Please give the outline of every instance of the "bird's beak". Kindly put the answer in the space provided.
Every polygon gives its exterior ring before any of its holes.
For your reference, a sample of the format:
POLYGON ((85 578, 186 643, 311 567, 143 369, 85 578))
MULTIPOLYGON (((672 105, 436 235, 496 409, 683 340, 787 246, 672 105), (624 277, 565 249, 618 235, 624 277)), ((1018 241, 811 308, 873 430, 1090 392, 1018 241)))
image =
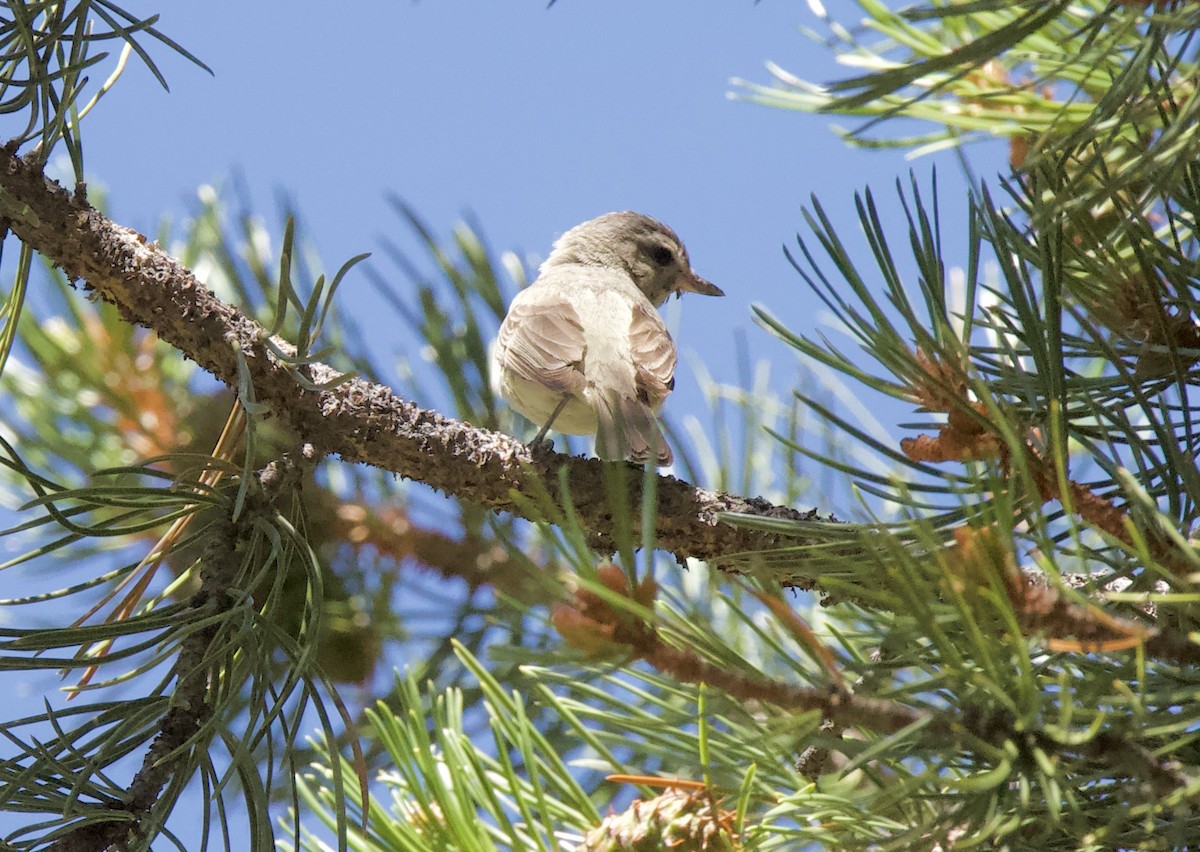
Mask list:
POLYGON ((686 292, 712 296, 724 296, 723 291, 715 285, 690 271, 680 275, 676 281, 677 287, 675 292, 680 293, 686 292))

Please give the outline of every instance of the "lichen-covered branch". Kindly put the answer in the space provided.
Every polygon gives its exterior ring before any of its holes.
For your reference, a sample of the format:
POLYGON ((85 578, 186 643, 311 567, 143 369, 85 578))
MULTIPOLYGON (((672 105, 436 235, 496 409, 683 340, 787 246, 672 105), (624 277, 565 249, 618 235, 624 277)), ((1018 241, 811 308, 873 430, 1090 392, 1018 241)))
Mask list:
MULTIPOLYGON (((533 455, 525 445, 511 437, 448 418, 402 399, 387 387, 353 377, 327 390, 315 391, 300 385, 293 370, 272 353, 265 328, 206 289, 189 270, 141 234, 110 221, 78 194, 72 195, 7 148, 0 151, 0 223, 104 300, 114 305, 127 322, 146 327, 228 386, 250 385, 255 399, 287 422, 320 453, 377 466, 464 500, 533 519, 539 517, 534 506, 548 483, 552 494, 557 490, 557 472, 563 465, 573 507, 597 550, 613 547, 612 509, 602 482, 602 462, 552 453, 533 455)), ((727 512, 802 519, 817 517, 763 501, 700 489, 672 477, 657 478, 656 545, 682 560, 689 557, 713 561, 731 554, 767 549, 777 544, 778 537, 718 522, 718 513, 727 512)), ((337 379, 336 370, 316 362, 304 369, 317 387, 337 379)), ((640 502, 641 472, 629 476, 631 506, 640 502)), ((639 535, 637 513, 633 514, 634 534, 639 535)))

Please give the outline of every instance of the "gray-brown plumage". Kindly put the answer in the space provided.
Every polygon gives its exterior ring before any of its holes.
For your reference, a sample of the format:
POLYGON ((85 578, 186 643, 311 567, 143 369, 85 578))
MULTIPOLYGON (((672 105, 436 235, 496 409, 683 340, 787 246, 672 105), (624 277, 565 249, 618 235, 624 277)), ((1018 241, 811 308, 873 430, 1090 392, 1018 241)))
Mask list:
POLYGON ((654 416, 674 385, 676 348, 657 310, 671 293, 691 292, 719 296, 723 291, 693 273, 685 248, 671 229, 647 216, 629 211, 607 214, 570 229, 555 244, 536 281, 514 299, 500 329, 493 359, 499 393, 521 414, 542 427, 539 439, 550 426, 567 434, 595 434, 597 454, 605 460, 629 459, 641 463, 654 458, 659 467, 671 464, 672 454, 654 416))

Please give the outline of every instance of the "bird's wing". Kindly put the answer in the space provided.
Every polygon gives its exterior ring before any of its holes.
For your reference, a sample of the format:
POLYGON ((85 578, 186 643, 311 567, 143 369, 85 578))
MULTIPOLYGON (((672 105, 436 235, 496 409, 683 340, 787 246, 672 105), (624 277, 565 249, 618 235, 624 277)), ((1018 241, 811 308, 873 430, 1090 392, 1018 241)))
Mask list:
POLYGON ((636 369, 636 380, 639 397, 653 410, 657 410, 674 387, 674 371, 676 364, 676 348, 658 312, 648 303, 638 303, 634 306, 630 328, 630 347, 636 369))
POLYGON ((535 287, 523 291, 512 303, 498 334, 498 359, 502 368, 520 377, 540 384, 551 390, 567 393, 579 390, 585 382, 581 367, 586 348, 583 329, 577 313, 570 303, 543 288, 535 287))

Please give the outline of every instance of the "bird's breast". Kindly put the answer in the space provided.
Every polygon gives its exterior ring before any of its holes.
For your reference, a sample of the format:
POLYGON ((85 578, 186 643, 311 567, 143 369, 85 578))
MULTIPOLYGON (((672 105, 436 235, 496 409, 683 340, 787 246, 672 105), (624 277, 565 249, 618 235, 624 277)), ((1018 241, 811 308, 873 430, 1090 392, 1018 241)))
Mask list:
POLYGON ((632 384, 633 371, 630 332, 633 315, 632 301, 627 294, 615 289, 601 290, 582 288, 573 303, 584 331, 585 351, 583 370, 589 384, 604 381, 608 382, 625 377, 632 384))

